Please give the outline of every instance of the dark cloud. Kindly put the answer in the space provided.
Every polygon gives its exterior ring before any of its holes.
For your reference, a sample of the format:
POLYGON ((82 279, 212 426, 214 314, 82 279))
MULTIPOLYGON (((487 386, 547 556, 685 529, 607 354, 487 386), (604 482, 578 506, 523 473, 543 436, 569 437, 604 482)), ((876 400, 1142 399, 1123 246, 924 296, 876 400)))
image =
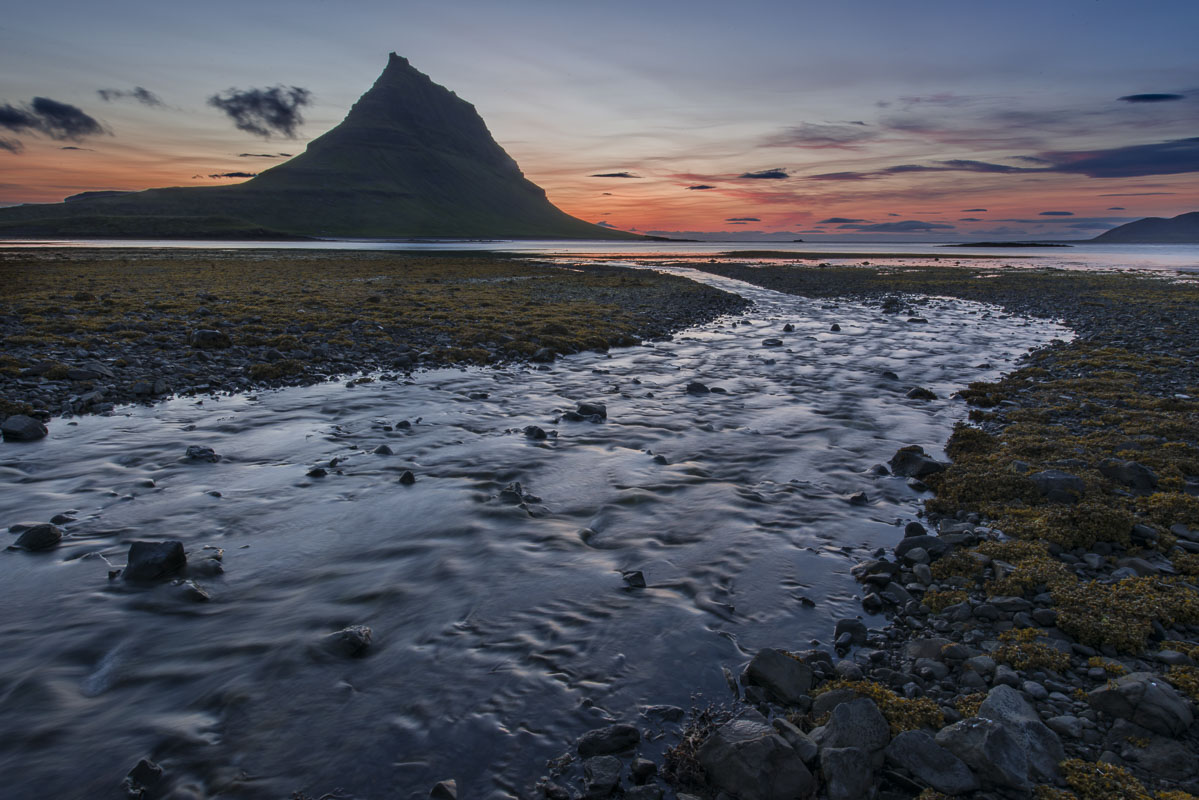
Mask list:
POLYGON ((864 180, 870 177, 873 177, 873 173, 849 172, 836 172, 832 173, 824 173, 815 175, 807 176, 807 180, 832 181, 849 181, 864 180))
POLYGON ((715 186, 704 184, 697 184, 686 187, 689 190, 707 190, 716 188, 715 186))
POLYGON ((224 112, 234 123, 236 128, 264 138, 277 134, 290 138, 296 137, 298 127, 304 122, 300 109, 312 103, 312 93, 307 89, 294 86, 288 87, 280 85, 264 89, 253 88, 246 90, 231 88, 222 94, 215 94, 208 98, 208 104, 224 112))
POLYGON ((960 213, 977 213, 986 212, 989 210, 985 208, 972 208, 970 209, 963 209, 960 213))
MULTIPOLYGON (((254 178, 259 173, 239 172, 227 172, 206 175, 208 178, 213 179, 238 178, 254 178)), ((193 176, 198 178, 204 176, 193 176)))
POLYGON ((110 89, 98 89, 97 94, 106 102, 111 102, 122 99, 132 99, 144 105, 152 107, 165 107, 166 105, 157 95, 141 86, 136 86, 132 90, 110 89))
POLYGON ((240 153, 237 157, 244 158, 265 158, 270 159, 291 157, 291 154, 287 153, 275 153, 271 154, 269 153, 265 154, 261 153, 240 153))
MULTIPOLYGON (((100 122, 75 106, 43 97, 34 97, 30 103, 20 106, 9 104, 0 105, 0 127, 16 133, 30 133, 44 136, 57 141, 81 141, 84 137, 108 133, 100 122)), ((2 148, 16 154, 24 149, 22 143, 17 139, 4 139, 2 148)))
POLYGON ((1110 207, 1106 210, 1126 210, 1126 208, 1124 207, 1110 207))
POLYGON ((1043 171, 1031 168, 1026 168, 965 159, 954 159, 936 162, 932 165, 906 164, 892 166, 869 172, 845 172, 829 173, 807 176, 808 180, 835 181, 850 181, 865 180, 899 174, 935 172, 955 172, 959 171, 989 173, 1019 173, 1043 171))
POLYGON ((4 137, 0 137, 0 150, 4 150, 15 154, 20 153, 23 149, 22 143, 18 140, 4 137))
POLYGON ((880 232, 899 233, 922 232, 945 230, 952 230, 956 227, 952 224, 927 222, 915 220, 903 220, 905 221, 871 224, 840 225, 839 228, 855 230, 861 232, 880 232))
POLYGON ((588 177, 605 178, 612 178, 635 179, 641 178, 642 176, 626 171, 620 171, 622 172, 605 173, 593 174, 588 177))
POLYGON ((788 178, 788 173, 783 169, 778 168, 755 172, 746 172, 737 177, 743 179, 760 179, 775 180, 788 178))
POLYGON ((1044 212, 1039 212, 1039 216, 1075 216, 1074 212, 1066 211, 1042 211, 1044 212))
POLYGON ((816 224, 847 224, 868 222, 868 220, 860 219, 837 217, 831 217, 816 224))
POLYGON ((75 146, 63 146, 58 149, 66 151, 75 151, 96 152, 90 148, 86 148, 75 146))
POLYGON ((981 218, 967 217, 965 218, 959 218, 958 222, 959 221, 966 222, 979 222, 984 220, 980 219, 981 218))
POLYGON ((1185 95, 1170 93, 1146 93, 1142 94, 1136 94, 1119 97, 1118 100, 1131 103, 1150 103, 1175 101, 1184 99, 1185 95))
POLYGON ((43 97, 34 97, 31 104, 33 112, 38 116, 41 126, 40 130, 53 139, 78 141, 87 136, 105 134, 105 129, 98 121, 75 106, 43 97))
POLYGON ((1081 222, 1068 225, 1066 228, 1080 230, 1108 230, 1115 226, 1114 225, 1101 222, 1081 222))
POLYGON ((730 224, 739 225, 743 225, 747 224, 746 222, 742 221, 730 221, 730 224))
POLYGON ((1199 172, 1199 137, 1183 139, 1144 145, 1136 145, 1099 150, 1083 151, 1066 151, 1041 154, 1053 163, 1050 171, 1081 174, 1097 178, 1114 178, 1199 172))
POLYGON ((1136 192, 1132 193, 1109 193, 1097 195, 1101 197, 1128 197, 1133 196, 1137 197, 1142 196, 1150 196, 1171 195, 1178 194, 1174 192, 1136 192))
POLYGON ((612 193, 608 192, 604 192, 600 195, 603 196, 612 196, 612 193))
POLYGON ((860 121, 846 124, 825 124, 803 123, 797 126, 789 127, 765 140, 764 144, 768 146, 780 146, 813 149, 860 149, 862 144, 876 138, 879 134, 860 121))
POLYGON ((761 222, 760 218, 752 217, 738 217, 736 218, 728 218, 724 221, 729 222, 761 222))
POLYGON ((993 173, 1017 173, 1031 171, 1027 168, 1018 167, 971 160, 954 159, 936 162, 947 170, 993 173))

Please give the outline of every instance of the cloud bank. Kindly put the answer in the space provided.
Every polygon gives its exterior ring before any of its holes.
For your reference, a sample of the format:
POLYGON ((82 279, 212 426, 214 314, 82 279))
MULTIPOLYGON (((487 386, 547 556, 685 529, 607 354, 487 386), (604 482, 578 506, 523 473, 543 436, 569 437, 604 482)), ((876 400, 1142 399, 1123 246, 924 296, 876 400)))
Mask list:
POLYGON ((232 121, 237 129, 265 138, 276 134, 289 138, 296 138, 298 128, 304 121, 300 108, 312 104, 312 93, 307 89, 295 86, 287 87, 280 85, 274 87, 243 90, 232 88, 209 97, 207 104, 220 110, 232 121))

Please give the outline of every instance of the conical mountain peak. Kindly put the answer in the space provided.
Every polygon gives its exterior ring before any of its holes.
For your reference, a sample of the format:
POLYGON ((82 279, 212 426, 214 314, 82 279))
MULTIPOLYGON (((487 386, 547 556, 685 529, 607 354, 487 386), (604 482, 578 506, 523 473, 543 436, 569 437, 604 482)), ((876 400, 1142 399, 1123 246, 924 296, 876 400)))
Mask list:
POLYGON ((78 217, 103 217, 106 235, 119 228, 147 235, 165 217, 181 234, 200 235, 217 220, 224 231, 250 228, 311 236, 372 237, 438 237, 641 238, 581 221, 552 206, 542 189, 525 178, 514 160, 495 141, 476 109, 393 52, 372 87, 353 105, 339 125, 309 143, 305 152, 243 184, 223 187, 161 189, 55 205, 0 210, 0 228, 20 229, 19 221, 37 220, 51 230, 55 220, 76 218, 71 231, 80 236, 78 217))

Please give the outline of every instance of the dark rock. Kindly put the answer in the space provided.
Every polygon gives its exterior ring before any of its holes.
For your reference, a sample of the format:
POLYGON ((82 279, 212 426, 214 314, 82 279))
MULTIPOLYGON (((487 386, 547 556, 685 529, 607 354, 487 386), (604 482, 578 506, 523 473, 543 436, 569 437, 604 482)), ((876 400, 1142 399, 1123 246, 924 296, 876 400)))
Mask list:
POLYGON ((384 444, 380 444, 372 451, 374 454, 383 455, 393 455, 393 451, 388 445, 384 444))
POLYGON ((54 524, 43 523, 32 526, 24 530, 12 546, 15 548, 30 551, 37 551, 50 549, 56 546, 61 541, 63 534, 62 530, 54 524))
POLYGON ((372 629, 362 625, 353 625, 323 637, 323 648, 332 655, 355 658, 365 655, 372 642, 372 629))
POLYGON ((1099 466, 1099 470, 1104 476, 1117 482, 1133 488, 1137 492, 1145 493, 1152 492, 1158 485, 1157 475, 1149 468, 1134 461, 1122 461, 1114 459, 1106 459, 1099 466))
POLYGON ((825 783, 824 788, 829 800, 869 800, 877 794, 877 788, 869 752, 859 747, 825 747, 820 750, 820 764, 825 783))
POLYGON ((591 730, 581 736, 577 743, 577 750, 580 756, 587 758, 594 756, 613 754, 629 750, 636 746, 640 740, 640 733, 634 725, 620 723, 603 728, 591 730))
POLYGON ((690 394, 706 394, 710 392, 709 387, 701 382, 697 381, 690 381, 686 387, 686 392, 690 394))
POLYGON ((843 618, 836 621, 834 632, 834 639, 839 639, 843 634, 848 633, 851 638, 851 642, 856 645, 865 645, 867 637, 867 629, 864 623, 860 620, 852 618, 843 618))
POLYGON ((905 527, 904 532, 904 536, 907 537, 922 536, 927 534, 927 529, 920 523, 916 521, 910 521, 905 527))
POLYGON ((430 800, 457 800, 458 794, 456 780, 452 779, 440 781, 432 788, 429 794, 430 800))
POLYGON ((226 332, 208 329, 198 329, 192 331, 188 338, 188 343, 193 347, 199 349, 227 349, 232 347, 232 340, 226 332))
POLYGON ((816 789, 815 779, 789 743, 768 725, 755 719, 743 717, 729 721, 715 730, 704 742, 696 756, 712 785, 742 800, 793 800, 810 797, 816 789))
POLYGON ((762 345, 768 347, 777 347, 783 345, 783 340, 776 338, 768 338, 763 340, 762 345))
POLYGON ((168 577, 185 566, 187 561, 181 541, 171 540, 158 542, 136 541, 131 544, 123 576, 126 581, 141 582, 149 582, 168 577))
POLYGON ((642 571, 636 570, 634 571, 625 571, 621 573, 624 581, 627 585, 633 588, 645 588, 647 585, 642 571))
POLYGON ((1180 695, 1175 689, 1153 673, 1135 672, 1121 677, 1089 692, 1088 701, 1091 707, 1109 716, 1128 720, 1153 732, 1168 736, 1177 736, 1191 726, 1193 719, 1189 701, 1180 695))
POLYGON ((584 799, 589 800, 595 800, 612 795, 619 785, 622 766, 620 760, 610 755, 602 755, 588 758, 583 761, 585 787, 584 799))
POLYGON ((597 417, 601 419, 607 419, 607 414, 606 405, 600 402, 590 401, 588 402, 581 402, 577 404, 577 413, 585 417, 597 417))
POLYGON ((907 392, 905 396, 910 399, 921 400, 934 400, 938 399, 936 394, 927 388, 919 387, 914 387, 907 392))
POLYGON ((935 743, 948 750, 974 771, 983 782, 1023 792, 1030 789, 1028 778, 1028 764, 1025 749, 1015 735, 999 722, 975 717, 962 720, 946 727, 936 734, 935 743))
POLYGON ((0 426, 0 433, 5 441, 34 441, 44 438, 48 432, 46 426, 36 419, 27 415, 17 414, 6 418, 0 426))
POLYGON ((633 760, 631 767, 631 774, 635 783, 639 785, 647 783, 651 779, 657 774, 657 765, 653 761, 643 758, 638 758, 633 760))
POLYGON ((789 333, 794 332, 795 328, 793 324, 788 323, 783 326, 783 331, 789 333))
POLYGON ((523 430, 525 437, 537 441, 541 441, 547 439, 548 435, 546 431, 540 427, 535 425, 525 426, 523 430))
POLYGON ((1076 503, 1081 495, 1085 490, 1085 482, 1078 476, 1056 469, 1051 469, 1031 474, 1029 477, 1039 492, 1051 502, 1060 503, 1076 503))
POLYGON ((326 469, 321 467, 316 467, 311 469, 306 473, 308 477, 317 478, 325 477, 329 474, 326 469))
POLYGON ((833 332, 837 332, 841 331, 841 327, 836 323, 832 323, 829 330, 833 332))
POLYGON ((416 481, 414 473, 410 470, 406 470, 399 476, 398 482, 402 485, 408 486, 413 485, 416 481))
POLYGON ((1065 752, 1057 735, 1043 723, 1036 711, 1021 695, 1016 689, 1002 685, 994 687, 980 707, 977 716, 997 722, 1005 726, 1013 734, 1024 750, 1030 778, 1035 783, 1061 783, 1061 777, 1057 765, 1065 759, 1065 752))
POLYGON ((549 363, 554 361, 556 357, 555 351, 549 348, 544 348, 544 347, 535 351, 530 358, 531 361, 539 363, 549 363))
POLYGON ((859 748, 869 756, 884 749, 890 740, 889 725, 873 700, 866 698, 858 698, 839 704, 833 709, 829 720, 823 727, 823 732, 819 738, 819 742, 822 748, 859 748))
POLYGON ((922 783, 932 787, 936 791, 951 795, 967 794, 980 788, 978 779, 962 761, 946 749, 936 743, 932 735, 922 730, 904 731, 896 736, 886 748, 885 753, 887 762, 907 771, 922 783))
POLYGON ((185 458, 191 461, 213 463, 219 462, 222 457, 211 448, 195 445, 187 447, 185 454, 185 458))
POLYGON ((742 681, 745 685, 762 687, 774 701, 785 705, 795 705, 804 700, 812 686, 813 674, 811 667, 780 651, 768 647, 757 652, 742 674, 742 681))
POLYGON ((893 473, 898 476, 919 478, 942 471, 946 468, 946 465, 933 459, 925 454, 921 446, 909 446, 899 449, 888 463, 893 473))

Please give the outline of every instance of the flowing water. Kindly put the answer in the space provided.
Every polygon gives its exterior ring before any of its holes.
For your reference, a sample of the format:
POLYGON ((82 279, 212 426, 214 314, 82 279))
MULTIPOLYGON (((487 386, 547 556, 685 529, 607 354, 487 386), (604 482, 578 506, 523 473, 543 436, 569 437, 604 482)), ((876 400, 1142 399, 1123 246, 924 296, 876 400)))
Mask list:
POLYGON ((754 300, 751 310, 646 346, 566 357, 548 368, 440 370, 350 387, 336 383, 243 396, 175 400, 110 416, 55 421, 42 443, 0 445, 0 525, 74 513, 64 542, 51 553, 0 552, 0 766, 6 798, 116 798, 125 773, 145 756, 162 764, 166 789, 252 799, 342 791, 359 798, 424 798, 435 781, 454 776, 464 798, 520 797, 581 732, 618 719, 659 730, 645 704, 689 705, 729 697, 721 667, 738 668, 756 648, 829 641, 834 619, 860 613, 849 569, 872 549, 895 542, 921 498, 903 479, 870 473, 904 444, 921 444, 935 453, 966 409, 949 394, 972 380, 997 377, 1023 352, 1067 331, 958 300, 920 306, 926 325, 857 304, 808 301, 714 276, 677 271, 754 300), (192 564, 223 550, 223 575, 195 579, 212 597, 200 603, 178 584, 136 589, 108 576, 135 540, 180 539, 192 564), (320 639, 348 625, 370 626, 374 643, 362 659, 329 655, 320 639), (557 420, 578 402, 598 399, 608 406, 604 423, 557 420), (210 446, 224 457, 218 464, 182 460, 189 445, 210 446), (517 506, 502 491, 513 480, 538 499, 517 506), (908 400, 903 393, 917 384, 934 390, 941 401, 908 400), (647 588, 626 587, 621 570, 643 570, 647 588), (700 395, 684 392, 692 379, 727 391, 700 395), (544 442, 523 435, 530 424, 551 432, 544 442), (418 476, 413 486, 397 482, 406 468, 418 476), (306 477, 316 464, 330 469, 324 478, 306 477), (865 491, 866 506, 847 501, 865 491))

